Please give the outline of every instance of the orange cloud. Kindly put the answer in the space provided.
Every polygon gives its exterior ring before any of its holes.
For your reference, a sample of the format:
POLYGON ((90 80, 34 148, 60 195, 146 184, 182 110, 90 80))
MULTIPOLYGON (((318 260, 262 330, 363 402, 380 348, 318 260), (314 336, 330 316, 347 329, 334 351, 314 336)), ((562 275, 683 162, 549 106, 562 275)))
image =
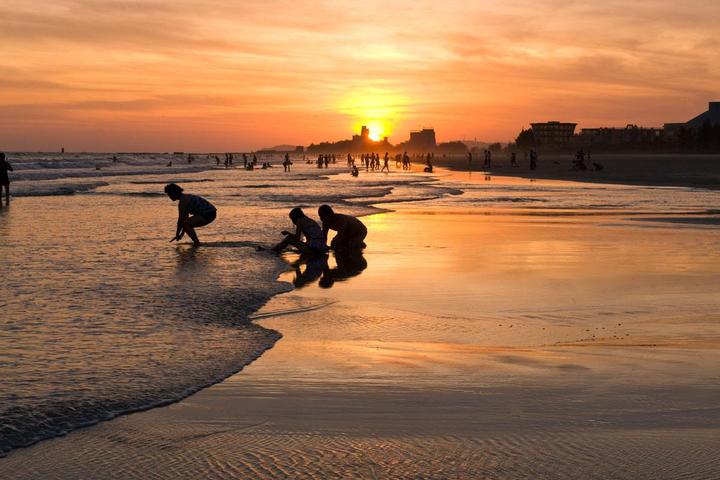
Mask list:
POLYGON ((715 33, 720 3, 692 0, 679 8, 669 0, 584 2, 483 0, 478 2, 413 0, 349 2, 331 2, 276 0, 212 1, 6 0, 0 7, 0 149, 55 150, 61 144, 76 150, 245 150, 281 143, 306 144, 323 140, 347 138, 358 123, 374 121, 396 141, 406 139, 408 129, 434 125, 441 140, 474 137, 489 140, 508 140, 532 120, 573 120, 585 126, 637 123, 651 125, 688 119, 718 97, 720 44, 715 33))

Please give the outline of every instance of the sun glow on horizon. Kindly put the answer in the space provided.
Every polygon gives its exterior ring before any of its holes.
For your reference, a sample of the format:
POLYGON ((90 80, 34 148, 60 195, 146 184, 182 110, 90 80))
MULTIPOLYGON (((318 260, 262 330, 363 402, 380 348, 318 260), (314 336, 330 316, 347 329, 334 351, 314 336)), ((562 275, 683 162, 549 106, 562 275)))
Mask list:
POLYGON ((382 127, 377 124, 370 124, 369 126, 368 124, 369 133, 369 137, 371 140, 376 142, 382 140, 384 136, 384 132, 382 128, 382 127))
POLYGON ((450 2, 326 2, 211 2, 212 8, 198 9, 198 1, 9 0, 0 5, 0 54, 4 60, 0 78, 0 149, 37 151, 58 149, 104 151, 243 151, 283 144, 302 145, 345 138, 367 125, 372 140, 406 141, 409 131, 423 125, 433 126, 442 142, 476 137, 484 141, 511 141, 524 124, 553 119, 576 122, 582 127, 646 125, 685 121, 704 109, 720 81, 716 27, 720 2, 691 0, 681 13, 670 0, 571 2, 557 10, 555 0, 450 2), (556 12, 542 19, 542 27, 517 34, 517 25, 535 25, 538 10, 556 12), (477 24, 483 28, 457 28, 477 24))
POLYGON ((362 126, 366 126, 369 131, 369 138, 374 141, 380 141, 392 134, 393 126, 403 118, 403 105, 407 104, 408 100, 400 94, 389 89, 364 87, 355 91, 340 101, 338 107, 341 113, 350 116, 353 120, 353 131, 359 132, 362 126))

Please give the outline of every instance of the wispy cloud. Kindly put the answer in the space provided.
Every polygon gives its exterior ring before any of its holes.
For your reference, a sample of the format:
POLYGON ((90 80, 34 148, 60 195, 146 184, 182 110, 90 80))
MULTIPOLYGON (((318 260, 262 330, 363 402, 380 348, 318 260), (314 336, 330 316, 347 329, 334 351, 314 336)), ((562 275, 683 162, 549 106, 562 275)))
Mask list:
POLYGON ((684 1, 682 9, 672 0, 607 1, 514 0, 446 1, 414 0, 349 2, 345 1, 262 0, 220 1, 7 0, 0 5, 0 148, 52 148, 68 137, 81 149, 103 149, 122 144, 125 149, 242 149, 283 142, 303 144, 328 138, 344 138, 363 115, 386 113, 394 126, 392 134, 399 141, 410 127, 433 125, 442 139, 470 136, 491 139, 508 139, 530 121, 554 118, 590 125, 636 123, 653 124, 690 118, 720 91, 720 44, 716 32, 720 3, 697 0, 684 1), (387 108, 351 110, 348 105, 371 105, 385 101, 387 108))

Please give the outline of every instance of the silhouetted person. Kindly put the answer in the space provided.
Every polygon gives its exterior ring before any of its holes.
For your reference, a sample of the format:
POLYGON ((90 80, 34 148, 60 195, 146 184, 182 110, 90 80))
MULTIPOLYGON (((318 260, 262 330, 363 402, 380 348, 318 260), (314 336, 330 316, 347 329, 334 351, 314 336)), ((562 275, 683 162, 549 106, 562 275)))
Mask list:
POLYGON ((426 159, 426 167, 424 168, 424 172, 429 173, 433 173, 433 171, 432 158, 430 154, 427 154, 426 159))
POLYGON ((367 229, 363 223, 358 219, 349 215, 335 213, 329 205, 323 205, 317 210, 322 223, 323 240, 327 243, 327 237, 329 230, 335 230, 337 233, 330 245, 333 250, 338 251, 360 250, 366 247, 364 240, 367 235, 367 229))
POLYGON ((587 167, 585 163, 585 154, 583 150, 581 150, 576 153, 576 158, 574 162, 573 160, 573 165, 572 170, 577 170, 584 171, 588 168, 587 167))
POLYGON ((386 152, 383 159, 383 166, 381 172, 383 171, 387 171, 389 174, 389 154, 390 153, 386 152))
POLYGON ((13 171, 13 168, 9 162, 7 162, 5 153, 0 152, 0 207, 2 207, 2 193, 3 187, 5 190, 6 202, 9 206, 10 200, 10 182, 9 178, 8 171, 13 171))
POLYGON ((247 155, 244 152, 243 155, 243 166, 246 170, 247 169, 248 161, 247 155))
POLYGON ((169 241, 179 241, 186 232, 192 240, 195 247, 200 246, 200 242, 195 232, 195 228, 201 227, 207 225, 216 219, 217 211, 216 207, 205 199, 199 196, 183 193, 183 189, 177 185, 172 183, 165 186, 164 191, 172 201, 179 201, 178 208, 178 219, 175 237, 169 241))
POLYGON ((530 150, 529 156, 530 158, 530 170, 535 170, 537 167, 537 163, 538 157, 537 153, 533 150, 530 150))
POLYGON ((290 172, 290 167, 293 163, 290 159, 288 152, 287 154, 286 152, 284 160, 282 164, 285 172, 290 172))
POLYGON ((305 215, 301 208, 297 207, 291 210, 289 214, 290 219, 296 227, 296 231, 294 234, 286 231, 281 232, 286 237, 281 241, 271 249, 276 252, 280 252, 290 245, 298 249, 301 253, 313 255, 325 254, 328 250, 323 232, 319 224, 305 215))
POLYGON ((471 170, 472 168, 472 163, 473 157, 472 152, 468 152, 468 169, 471 170))

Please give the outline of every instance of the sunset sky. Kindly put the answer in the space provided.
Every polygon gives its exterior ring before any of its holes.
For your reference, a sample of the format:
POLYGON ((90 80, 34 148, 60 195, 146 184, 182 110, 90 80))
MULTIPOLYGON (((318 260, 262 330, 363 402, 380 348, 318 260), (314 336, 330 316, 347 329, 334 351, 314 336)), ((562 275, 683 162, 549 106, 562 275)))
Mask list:
POLYGON ((686 120, 705 110, 709 100, 720 100, 720 0, 498 1, 363 0, 359 1, 246 0, 238 1, 3 0, 0 4, 0 150, 43 150, 132 151, 240 151, 288 143, 300 145, 347 138, 366 122, 395 142, 406 140, 410 129, 435 127, 439 140, 472 139, 507 142, 532 121, 557 120, 578 122, 582 126, 623 126, 629 122, 650 126, 686 120))

